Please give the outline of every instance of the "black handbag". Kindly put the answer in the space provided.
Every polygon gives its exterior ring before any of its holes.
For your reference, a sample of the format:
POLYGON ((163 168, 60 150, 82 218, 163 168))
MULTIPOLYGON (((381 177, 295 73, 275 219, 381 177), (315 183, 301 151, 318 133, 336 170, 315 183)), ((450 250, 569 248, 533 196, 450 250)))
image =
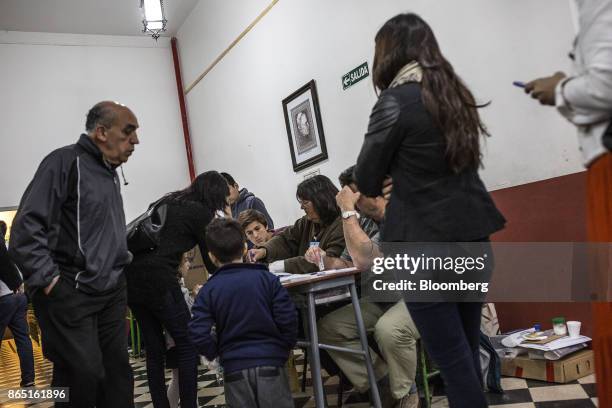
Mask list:
POLYGON ((127 241, 128 249, 134 254, 152 251, 159 245, 161 233, 165 223, 167 212, 167 204, 162 202, 163 198, 151 204, 146 212, 142 214, 127 225, 127 241))

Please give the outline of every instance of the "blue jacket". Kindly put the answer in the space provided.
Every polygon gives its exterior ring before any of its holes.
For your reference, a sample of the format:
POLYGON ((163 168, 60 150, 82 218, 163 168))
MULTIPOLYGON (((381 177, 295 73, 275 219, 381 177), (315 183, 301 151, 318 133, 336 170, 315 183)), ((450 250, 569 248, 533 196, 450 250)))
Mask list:
POLYGON ((259 366, 283 366, 287 360, 289 352, 295 345, 297 338, 297 315, 296 308, 287 291, 281 284, 278 278, 268 271, 267 266, 260 264, 241 264, 222 265, 210 278, 197 295, 192 311, 193 316, 189 324, 190 335, 199 352, 210 360, 220 355, 220 362, 226 373, 259 366))
POLYGON ((257 210, 261 212, 265 217, 267 221, 267 227, 270 231, 274 229, 274 224, 272 219, 267 210, 263 201, 245 188, 242 188, 239 193, 239 197, 237 201, 233 204, 231 208, 232 212, 232 217, 237 219, 240 213, 246 210, 251 209, 257 210))

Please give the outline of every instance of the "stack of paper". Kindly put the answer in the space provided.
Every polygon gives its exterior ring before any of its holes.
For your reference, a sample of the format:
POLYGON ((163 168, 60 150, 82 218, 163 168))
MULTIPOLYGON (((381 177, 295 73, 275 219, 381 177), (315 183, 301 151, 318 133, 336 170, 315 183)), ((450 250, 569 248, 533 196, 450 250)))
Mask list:
POLYGON ((527 342, 522 342, 519 347, 527 348, 544 351, 551 351, 563 348, 572 346, 583 343, 589 342, 593 339, 585 336, 579 336, 576 338, 571 338, 568 336, 550 342, 546 344, 535 344, 527 342))
POLYGON ((270 272, 277 276, 278 276, 282 284, 283 283, 290 282, 307 279, 315 277, 326 276, 332 275, 338 273, 353 271, 358 268, 352 267, 351 268, 335 269, 321 271, 315 272, 308 274, 292 274, 285 272, 270 272))

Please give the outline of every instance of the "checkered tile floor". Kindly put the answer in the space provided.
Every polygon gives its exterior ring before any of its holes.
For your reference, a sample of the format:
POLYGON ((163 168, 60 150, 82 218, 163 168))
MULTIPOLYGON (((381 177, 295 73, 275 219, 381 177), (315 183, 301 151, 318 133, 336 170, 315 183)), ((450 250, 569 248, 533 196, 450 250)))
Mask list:
MULTIPOLYGON (((502 385, 506 394, 488 394, 487 397, 491 408, 585 408, 597 406, 594 375, 592 375, 569 384, 557 385, 543 382, 511 378, 502 378, 502 385)), ((0 407, 22 408, 45 408, 54 406, 51 402, 33 403, 9 401, 4 390, 8 388, 18 387, 20 379, 18 360, 13 340, 3 341, 0 351, 0 407)), ((214 375, 201 368, 198 377, 198 399, 200 407, 224 407, 223 387, 218 384, 214 375)), ((137 408, 153 408, 148 388, 144 358, 132 359, 135 381, 135 393, 134 400, 137 408)), ((52 371, 51 363, 43 359, 39 346, 34 342, 34 349, 37 387, 45 387, 49 385, 52 371)), ((314 407, 309 373, 307 373, 307 383, 306 392, 294 394, 295 408, 314 407)), ((324 382, 330 408, 336 406, 338 378, 324 375, 324 382)), ((438 390, 434 387, 433 408, 448 407, 448 402, 443 396, 435 394, 438 390)), ((367 407, 367 403, 345 404, 344 407, 367 407)), ((302 364, 297 360, 298 375, 301 375, 302 364)), ((345 400, 355 398, 351 393, 345 393, 345 400)), ((170 378, 169 370, 166 379, 170 378)))

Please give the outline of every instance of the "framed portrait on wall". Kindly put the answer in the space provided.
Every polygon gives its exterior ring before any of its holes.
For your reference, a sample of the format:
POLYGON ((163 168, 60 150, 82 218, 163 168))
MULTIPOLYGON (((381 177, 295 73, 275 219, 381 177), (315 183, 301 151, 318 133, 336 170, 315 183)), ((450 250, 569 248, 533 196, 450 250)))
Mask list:
POLYGON ((311 80, 282 101, 291 157, 294 171, 297 172, 324 160, 328 158, 318 100, 315 81, 311 80))

